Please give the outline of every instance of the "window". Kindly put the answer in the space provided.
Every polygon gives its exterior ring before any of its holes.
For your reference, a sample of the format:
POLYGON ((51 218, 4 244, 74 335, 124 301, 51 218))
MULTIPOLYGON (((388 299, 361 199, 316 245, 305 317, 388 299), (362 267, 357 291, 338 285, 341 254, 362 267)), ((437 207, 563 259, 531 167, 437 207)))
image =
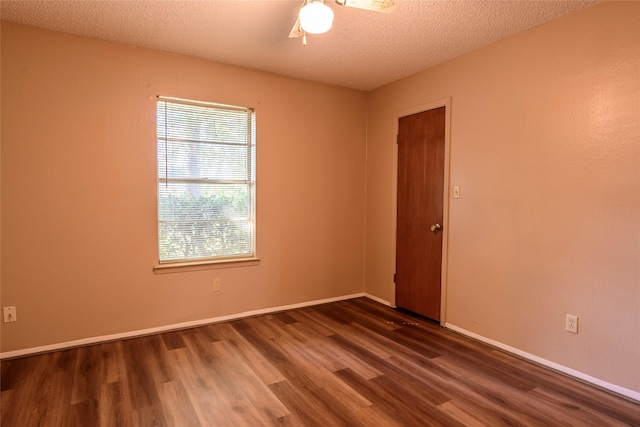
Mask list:
POLYGON ((250 258, 255 256, 255 130, 254 111, 248 108, 184 100, 180 99, 159 97, 157 101, 157 157, 159 262, 163 263, 250 258))

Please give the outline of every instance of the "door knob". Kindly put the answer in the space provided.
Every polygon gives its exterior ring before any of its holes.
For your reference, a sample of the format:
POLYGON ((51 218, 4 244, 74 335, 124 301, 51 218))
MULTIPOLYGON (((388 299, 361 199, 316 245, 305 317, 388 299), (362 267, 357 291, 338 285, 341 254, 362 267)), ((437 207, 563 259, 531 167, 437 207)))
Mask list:
POLYGON ((435 233, 439 230, 441 229, 441 225, 439 224, 435 224, 430 227, 431 231, 435 233))

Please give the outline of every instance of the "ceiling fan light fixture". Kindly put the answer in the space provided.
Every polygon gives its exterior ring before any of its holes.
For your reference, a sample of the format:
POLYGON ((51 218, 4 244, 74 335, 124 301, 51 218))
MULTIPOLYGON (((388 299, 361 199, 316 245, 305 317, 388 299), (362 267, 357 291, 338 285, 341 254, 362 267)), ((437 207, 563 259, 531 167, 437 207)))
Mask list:
POLYGON ((305 32, 312 34, 321 34, 326 32, 331 29, 334 16, 333 10, 326 5, 322 0, 311 0, 303 7, 302 7, 299 13, 300 25, 305 32))

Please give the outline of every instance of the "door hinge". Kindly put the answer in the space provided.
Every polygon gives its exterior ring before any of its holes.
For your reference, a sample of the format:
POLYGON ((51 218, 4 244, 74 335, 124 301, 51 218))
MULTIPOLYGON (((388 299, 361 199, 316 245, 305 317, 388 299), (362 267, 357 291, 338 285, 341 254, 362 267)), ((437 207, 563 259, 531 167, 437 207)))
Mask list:
POLYGON ((396 273, 394 273, 393 278, 393 282, 396 283, 396 273))
POLYGON ((398 144, 398 139, 399 135, 396 135, 396 144, 398 144))

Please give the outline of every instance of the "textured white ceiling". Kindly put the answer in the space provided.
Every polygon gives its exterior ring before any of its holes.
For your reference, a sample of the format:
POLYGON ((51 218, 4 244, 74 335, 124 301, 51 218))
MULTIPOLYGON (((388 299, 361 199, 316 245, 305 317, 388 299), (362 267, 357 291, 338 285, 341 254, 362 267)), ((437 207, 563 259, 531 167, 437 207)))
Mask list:
POLYGON ((446 1, 396 0, 397 5, 390 14, 337 6, 333 1, 326 1, 335 12, 334 26, 326 35, 308 35, 308 45, 303 47, 301 39, 289 39, 288 35, 303 1, 276 0, 142 1, 11 1, 1 0, 0 17, 6 20, 62 32, 208 59, 216 62, 230 64, 368 91, 450 59, 595 3, 596 1, 446 1))

